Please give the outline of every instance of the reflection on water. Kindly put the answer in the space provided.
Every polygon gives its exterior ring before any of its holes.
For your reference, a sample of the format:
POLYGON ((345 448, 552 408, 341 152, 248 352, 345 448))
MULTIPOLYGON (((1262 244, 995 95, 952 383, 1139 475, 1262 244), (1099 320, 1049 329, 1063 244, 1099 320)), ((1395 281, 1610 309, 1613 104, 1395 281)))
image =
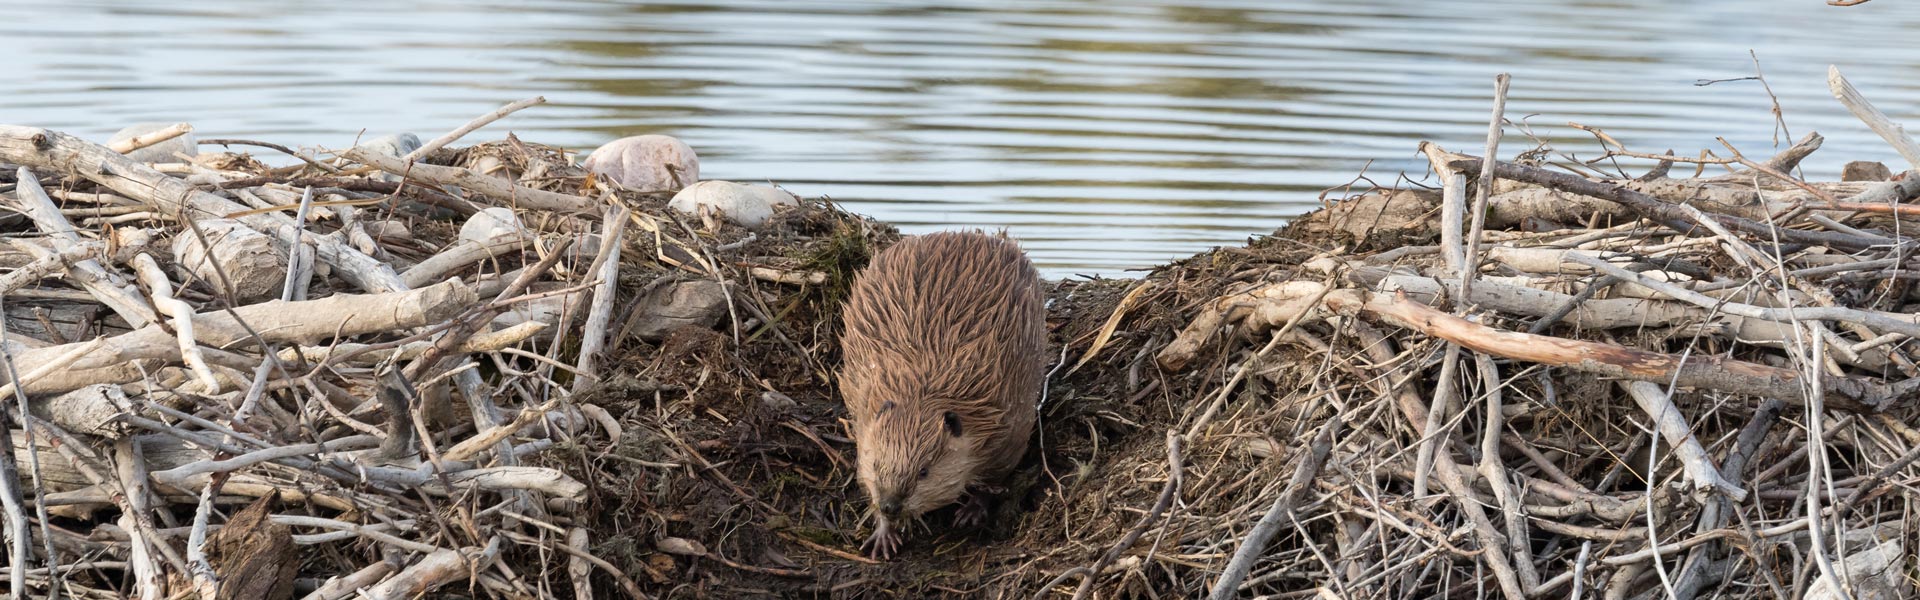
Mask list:
MULTIPOLYGON (((1379 181, 1422 168, 1413 151, 1422 138, 1467 151, 1481 145, 1494 72, 1509 71, 1515 80, 1509 114, 1565 148, 1593 147, 1566 120, 1596 125, 1641 150, 1716 148, 1723 135, 1750 154, 1765 155, 1774 138, 1768 99, 1753 81, 1695 86, 1695 81, 1751 75, 1750 49, 1757 50, 1794 135, 1818 129, 1830 142, 1808 165, 1809 175, 1833 177, 1846 159, 1895 159, 1825 94, 1824 68, 1834 61, 1888 113, 1918 123, 1915 32, 1920 11, 1891 0, 1842 9, 1813 0, 1595 0, 1549 3, 1490 0, 1300 0, 1065 2, 713 2, 636 4, 564 1, 387 3, 358 0, 312 3, 13 0, 0 29, 0 55, 12 84, 0 98, 0 121, 63 128, 102 139, 129 121, 192 120, 203 137, 243 136, 304 145, 344 146, 358 135, 410 130, 430 138, 504 102, 543 93, 553 102, 502 122, 529 139, 585 150, 619 135, 670 132, 697 147, 709 178, 777 181, 805 195, 825 195, 914 232, 958 226, 1011 227, 1051 275, 1120 272, 1265 232, 1317 204, 1319 190, 1344 184, 1364 168, 1379 181)), ((1517 131, 1506 139, 1507 154, 1532 143, 1517 131)))

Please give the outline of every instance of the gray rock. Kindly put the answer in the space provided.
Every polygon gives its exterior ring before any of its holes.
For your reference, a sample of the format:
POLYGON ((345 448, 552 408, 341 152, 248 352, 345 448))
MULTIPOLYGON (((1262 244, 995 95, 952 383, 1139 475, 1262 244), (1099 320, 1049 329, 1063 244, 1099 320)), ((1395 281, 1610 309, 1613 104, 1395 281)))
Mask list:
POLYGON ((660 342, 673 330, 683 326, 712 327, 726 312, 727 295, 720 283, 709 280, 688 280, 665 285, 653 290, 636 307, 631 329, 634 335, 650 342, 660 342))

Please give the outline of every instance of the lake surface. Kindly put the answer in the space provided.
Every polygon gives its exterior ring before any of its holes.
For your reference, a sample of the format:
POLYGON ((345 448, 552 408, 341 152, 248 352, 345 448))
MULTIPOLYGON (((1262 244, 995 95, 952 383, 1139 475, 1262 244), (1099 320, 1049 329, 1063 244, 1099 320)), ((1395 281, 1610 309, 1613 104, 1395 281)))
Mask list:
MULTIPOLYGON (((698 149, 706 178, 777 182, 805 195, 825 195, 912 233, 952 227, 1010 227, 1049 275, 1116 274, 1271 231, 1361 173, 1388 184, 1402 171, 1425 176, 1414 147, 1423 138, 1478 155, 1483 144, 1494 73, 1514 75, 1508 114, 1563 150, 1594 157, 1598 146, 1567 121, 1596 126, 1641 151, 1720 149, 1720 135, 1755 157, 1771 154, 1776 130, 1768 96, 1754 80, 1698 86, 1697 81, 1752 76, 1755 50, 1793 136, 1817 129, 1829 142, 1806 166, 1808 176, 1832 178, 1847 159, 1881 160, 1900 170, 1898 158, 1827 95, 1824 69, 1834 62, 1885 111, 1920 128, 1920 5, 1898 0, 1837 9, 1817 0, 1615 0, 1560 2, 1403 0, 1020 2, 409 2, 92 1, 6 0, 0 27, 0 64, 7 65, 0 122, 60 128, 101 140, 131 121, 192 121, 200 137, 245 137, 301 146, 344 147, 356 138, 407 130, 429 139, 505 102, 542 94, 552 103, 522 112, 472 137, 495 140, 510 129, 526 139, 585 151, 615 137, 650 132, 677 135, 698 149)), ((1533 145, 1527 136, 1509 130, 1503 157, 1533 145)))

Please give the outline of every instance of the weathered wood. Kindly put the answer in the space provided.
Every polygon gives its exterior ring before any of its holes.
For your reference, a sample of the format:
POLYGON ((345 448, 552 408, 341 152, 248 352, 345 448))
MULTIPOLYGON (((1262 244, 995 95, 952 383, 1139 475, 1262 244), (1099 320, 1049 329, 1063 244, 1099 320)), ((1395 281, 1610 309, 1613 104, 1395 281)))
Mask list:
POLYGON ((572 213, 590 214, 598 207, 587 198, 524 187, 463 168, 442 166, 403 160, 363 148, 355 148, 340 152, 342 157, 414 180, 439 185, 454 185, 495 199, 514 207, 572 213))
POLYGON ((289 528, 270 520, 269 506, 277 500, 274 495, 260 498, 232 516, 222 528, 208 536, 206 548, 208 558, 213 567, 218 584, 215 600, 280 600, 292 597, 294 578, 301 564, 289 528))
POLYGON ((243 304, 280 297, 286 278, 287 252, 276 246, 272 238, 231 219, 201 219, 192 223, 174 236, 171 247, 176 267, 186 282, 198 281, 217 294, 231 294, 234 303, 243 304))
MULTIPOLYGON (((220 216, 250 210, 246 206, 196 189, 185 181, 162 173, 101 146, 67 134, 40 128, 0 125, 0 161, 43 169, 75 173, 126 196, 144 202, 162 214, 220 216)), ((407 288, 390 266, 348 246, 339 240, 322 236, 310 236, 320 260, 333 267, 338 275, 363 290, 373 292, 401 291, 407 288)), ((237 219, 272 236, 284 250, 301 237, 301 228, 285 215, 270 213, 254 213, 237 219)))
MULTIPOLYGON (((274 301, 236 308, 231 311, 217 310, 193 315, 195 337, 202 345, 230 349, 251 346, 255 338, 236 319, 242 320, 269 343, 316 343, 338 335, 351 336, 421 327, 439 323, 469 308, 476 300, 472 290, 456 279, 443 284, 411 291, 368 295, 339 294, 322 299, 297 302, 274 301)), ((173 333, 155 324, 110 339, 106 345, 71 364, 69 369, 99 369, 118 366, 137 360, 180 360, 180 351, 173 333)), ((24 373, 77 347, 76 343, 27 351, 16 357, 19 369, 24 373)), ((29 394, 65 392, 73 387, 59 387, 72 381, 30 381, 26 387, 29 394)))
MULTIPOLYGON (((1487 354, 1629 380, 1665 383, 1775 399, 1798 405, 1807 404, 1801 372, 1717 356, 1677 356, 1616 345, 1507 331, 1476 324, 1417 303, 1401 295, 1369 294, 1350 289, 1327 294, 1326 305, 1339 312, 1377 316, 1389 322, 1487 354)), ((1873 412, 1884 409, 1904 393, 1884 383, 1854 376, 1832 376, 1824 378, 1826 408, 1858 412, 1873 412)))

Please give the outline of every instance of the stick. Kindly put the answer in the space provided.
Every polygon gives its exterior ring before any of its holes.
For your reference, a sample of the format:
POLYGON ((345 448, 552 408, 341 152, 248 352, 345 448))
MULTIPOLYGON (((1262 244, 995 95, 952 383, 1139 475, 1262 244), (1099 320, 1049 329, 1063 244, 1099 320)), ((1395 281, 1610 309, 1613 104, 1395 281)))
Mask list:
POLYGON ((606 219, 602 225, 600 257, 595 261, 600 267, 597 273, 600 283, 594 291, 586 323, 581 337, 576 366, 576 377, 572 385, 572 391, 578 393, 599 380, 598 369, 606 340, 618 289, 621 260, 621 247, 624 243, 624 234, 629 212, 625 206, 615 206, 607 211, 606 219))
POLYGON ((376 561, 366 567, 347 576, 330 579, 325 583, 306 596, 301 600, 339 600, 376 583, 398 569, 392 563, 384 561, 376 561))
POLYGON ((520 208, 579 214, 589 214, 594 207, 588 198, 530 188, 505 181, 499 178, 478 173, 466 168, 442 166, 407 161, 364 148, 353 148, 340 152, 341 156, 353 161, 414 180, 436 185, 454 185, 520 208))
POLYGON ((163 571, 154 557, 155 548, 177 565, 183 566, 182 562, 172 555, 171 547, 165 544, 153 529, 150 519, 147 477, 138 440, 130 438, 115 442, 115 463, 123 488, 123 512, 120 521, 122 527, 129 535, 132 548, 131 561, 134 566, 135 582, 143 600, 157 600, 163 596, 164 590, 162 586, 163 571))
POLYGON ((464 548, 458 551, 443 548, 432 551, 418 562, 368 590, 365 595, 372 600, 408 600, 425 596, 427 592, 444 585, 464 579, 491 565, 498 555, 501 544, 500 538, 495 537, 483 548, 464 548))
POLYGON ((521 250, 532 244, 535 239, 529 235, 508 234, 477 242, 466 240, 458 241, 435 254, 409 268, 400 275, 408 285, 419 286, 429 285, 443 280, 448 274, 474 263, 521 250))
POLYGON ((159 311, 172 319, 181 357, 185 360, 202 385, 201 394, 220 394, 222 386, 209 367, 194 338, 193 307, 185 302, 175 298, 171 282, 159 265, 149 253, 141 252, 131 261, 139 278, 147 287, 154 304, 159 311))
MULTIPOLYGON (((193 217, 226 214, 248 210, 246 206, 197 189, 183 180, 169 176, 101 146, 67 134, 39 128, 0 125, 0 161, 26 166, 75 173, 128 197, 142 201, 163 213, 193 217)), ((390 266, 330 236, 308 238, 316 240, 319 259, 334 267, 336 274, 363 290, 375 292, 398 291, 406 289, 390 266)), ((237 218, 248 225, 273 235, 281 245, 289 247, 299 239, 300 229, 284 215, 257 214, 237 218)))
POLYGON ((1243 540, 1209 593, 1209 600, 1228 600, 1237 596, 1239 583, 1246 577, 1272 537, 1278 533, 1282 525, 1281 517, 1292 512, 1324 464, 1334 444, 1333 439, 1344 423, 1338 415, 1325 423, 1310 443, 1283 491, 1251 531, 1243 540))
POLYGON ((210 480, 204 486, 199 497, 186 547, 186 559, 189 565, 191 578, 190 588, 196 591, 202 600, 212 600, 217 592, 218 584, 215 580, 213 567, 206 554, 205 547, 209 524, 213 506, 214 489, 218 482, 210 480))
MULTIPOLYGON (((1468 236, 1463 263, 1459 271, 1460 284, 1463 294, 1469 297, 1473 278, 1478 269, 1480 243, 1484 233, 1484 225, 1488 202, 1496 178, 1491 160, 1483 162, 1478 178, 1478 184, 1471 216, 1471 229, 1468 236)), ((1502 131, 1503 116, 1510 79, 1507 73, 1496 75, 1494 104, 1483 157, 1496 157, 1502 131)))
MULTIPOLYGON (((1534 183, 1554 189, 1615 202, 1642 216, 1683 234, 1693 235, 1695 230, 1702 227, 1681 206, 1629 188, 1617 183, 1589 180, 1578 176, 1515 163, 1496 162, 1495 173, 1498 178, 1534 183)), ((1770 224, 1735 216, 1716 214, 1710 217, 1729 228, 1771 239, 1777 236, 1780 242, 1820 245, 1846 250, 1864 250, 1887 241, 1842 233, 1778 228, 1770 224)), ((1458 169, 1479 169, 1483 159, 1446 152, 1449 163, 1458 169)))
MULTIPOLYGON (((89 259, 75 262, 68 276, 136 328, 158 320, 155 309, 137 294, 125 279, 94 260, 89 259)), ((24 166, 17 170, 18 185, 15 194, 21 211, 32 220, 41 231, 48 234, 47 239, 58 251, 84 243, 73 226, 45 193, 32 172, 24 166)), ((17 246, 40 258, 45 258, 50 252, 33 245, 23 244, 17 246)))
POLYGON ((1834 306, 1772 308, 1720 300, 1670 283, 1655 280, 1640 273, 1625 269, 1601 259, 1581 253, 1567 253, 1567 259, 1593 268, 1616 278, 1648 288, 1690 304, 1736 316, 1791 324, 1795 319, 1806 320, 1840 321, 1920 338, 1920 317, 1834 306))
MULTIPOLYGON (((1345 313, 1361 312, 1382 317, 1393 324, 1457 343, 1475 351, 1607 376, 1660 383, 1675 381, 1680 385, 1776 399, 1801 406, 1807 402, 1798 371, 1719 357, 1693 358, 1683 361, 1674 356, 1605 343, 1581 341, 1500 330, 1470 322, 1408 300, 1402 296, 1381 294, 1336 293, 1327 295, 1328 306, 1345 313)), ((1905 386, 1893 386, 1858 377, 1832 377, 1824 392, 1828 408, 1870 413, 1881 409, 1903 394, 1905 386)))
POLYGON ((186 123, 177 123, 167 127, 126 139, 110 143, 107 148, 121 154, 125 154, 184 135, 193 131, 192 125, 186 123))
MULTIPOLYGON (((1525 600, 1526 596, 1507 555, 1500 551, 1507 543, 1502 534, 1494 528, 1483 507, 1452 455, 1444 449, 1434 455, 1434 472, 1457 506, 1468 516, 1482 551, 1480 555, 1494 575, 1504 597, 1508 600, 1525 600)), ((1404 385, 1395 394, 1395 403, 1406 420, 1422 437, 1430 437, 1434 433, 1423 428, 1427 420, 1419 393, 1404 385)), ((1393 361, 1393 351, 1387 349, 1391 342, 1372 328, 1360 322, 1355 328, 1363 340, 1363 345, 1376 364, 1387 365, 1393 361)), ((1437 315, 1447 318, 1455 318, 1450 315, 1433 311, 1437 315)), ((1330 294, 1329 300, 1338 297, 1330 294)))
POLYGON ((1689 478, 1701 493, 1714 492, 1724 494, 1735 502, 1743 501, 1747 493, 1737 483, 1725 480, 1672 401, 1671 394, 1655 382, 1620 382, 1639 406, 1656 423, 1656 428, 1674 449, 1689 478))
POLYGON ((418 161, 439 149, 484 126, 522 109, 547 102, 543 95, 514 102, 481 116, 454 130, 430 141, 402 157, 402 161, 418 161))
MULTIPOLYGON (((456 280, 408 292, 366 295, 337 294, 323 299, 300 302, 267 302, 193 315, 196 339, 205 347, 228 348, 251 346, 256 339, 239 322, 249 323, 266 343, 312 343, 336 337, 399 331, 439 323, 461 312, 476 302, 473 291, 456 280)), ((98 350, 85 354, 69 366, 74 370, 111 367, 142 359, 178 360, 176 337, 156 324, 111 338, 98 350)), ((81 344, 66 344, 21 352, 17 362, 30 372, 43 368, 59 357, 80 348, 81 344)), ((29 375, 26 389, 30 394, 71 390, 37 385, 29 375)), ((88 380, 77 385, 104 382, 88 380)), ((62 379, 61 384, 77 383, 62 379)))
MULTIPOLYGON (((80 261, 91 260, 99 248, 96 244, 88 244, 67 246, 52 253, 39 256, 29 263, 0 276, 0 294, 11 293, 27 285, 48 277, 54 272, 80 261)), ((33 243, 25 240, 11 240, 16 245, 27 245, 33 243)))
POLYGON ((585 557, 590 556, 587 552, 590 547, 590 533, 586 528, 575 527, 568 530, 566 546, 571 548, 567 571, 574 590, 576 600, 593 600, 594 596, 590 578, 593 566, 585 557))
POLYGON ((1836 65, 1829 65, 1828 82, 1831 92, 1846 108, 1891 146, 1916 169, 1920 169, 1920 144, 1908 136, 1903 125, 1895 122, 1873 105, 1841 74, 1836 65))

